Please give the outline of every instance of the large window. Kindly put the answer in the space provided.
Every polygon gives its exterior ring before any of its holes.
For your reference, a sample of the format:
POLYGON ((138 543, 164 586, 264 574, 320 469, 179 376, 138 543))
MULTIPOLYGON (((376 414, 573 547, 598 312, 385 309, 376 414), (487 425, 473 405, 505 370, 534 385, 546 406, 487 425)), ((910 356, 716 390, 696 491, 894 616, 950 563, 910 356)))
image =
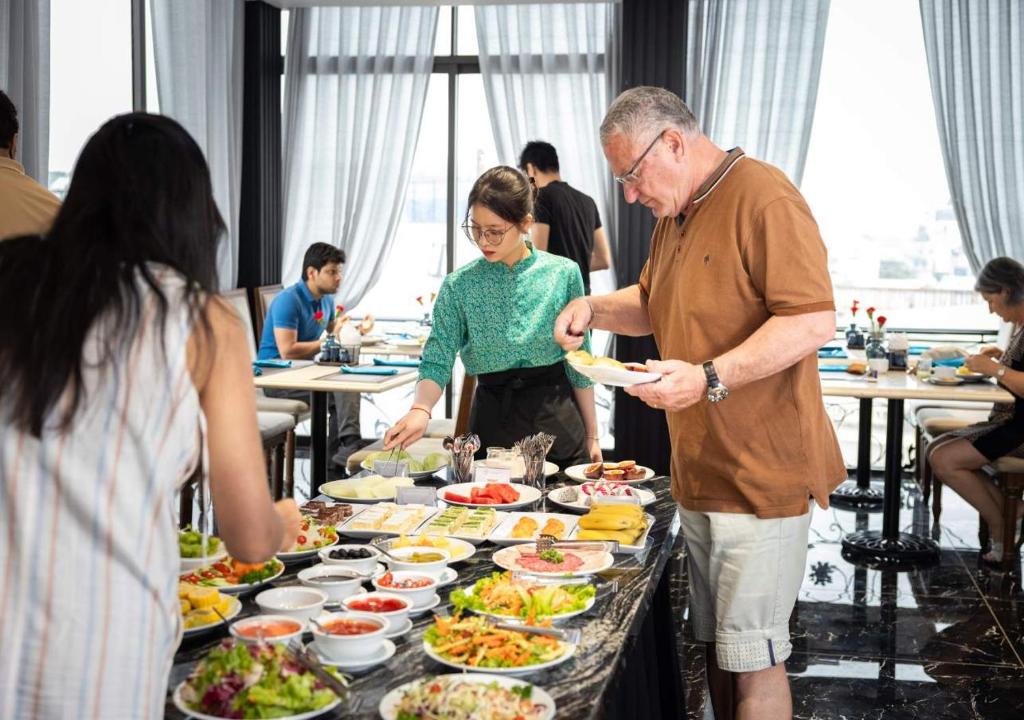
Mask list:
POLYGON ((972 289, 974 279, 963 252, 942 161, 917 3, 880 0, 850 0, 831 4, 815 117, 802 189, 816 217, 827 244, 840 322, 847 322, 852 299, 878 307, 893 326, 907 328, 995 328, 996 322, 972 289))
POLYGON ((49 189, 62 197, 66 191, 75 162, 83 145, 102 123, 115 115, 132 111, 131 3, 124 0, 50 0, 50 82, 49 189))

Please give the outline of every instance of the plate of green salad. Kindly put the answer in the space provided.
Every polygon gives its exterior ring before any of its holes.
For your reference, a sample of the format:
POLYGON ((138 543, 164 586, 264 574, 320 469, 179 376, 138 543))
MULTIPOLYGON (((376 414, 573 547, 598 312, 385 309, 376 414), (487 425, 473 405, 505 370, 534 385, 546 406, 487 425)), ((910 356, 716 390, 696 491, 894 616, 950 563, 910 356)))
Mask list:
POLYGON ((449 597, 456 610, 467 611, 504 620, 510 619, 525 620, 529 623, 546 619, 557 621, 577 616, 589 610, 595 603, 596 589, 592 583, 560 583, 545 581, 515 580, 510 572, 494 572, 490 576, 479 579, 474 585, 454 590, 449 597))
MULTIPOLYGON (((219 720, 223 718, 277 718, 281 720, 304 720, 316 717, 337 707, 343 700, 294 659, 284 645, 276 644, 245 644, 226 639, 201 660, 186 681, 176 687, 171 700, 181 712, 200 720, 219 720)), ((345 683, 344 677, 332 668, 325 666, 325 671, 333 674, 345 683)))
POLYGON ((205 558, 203 551, 203 533, 194 529, 190 525, 179 531, 179 541, 180 571, 186 572, 223 559, 227 556, 227 550, 223 543, 218 537, 211 535, 206 536, 205 558))
POLYGON ((429 676, 404 684, 388 692, 382 699, 378 709, 383 720, 419 720, 423 718, 444 718, 448 720, 475 720, 482 717, 491 720, 552 720, 555 716, 555 701, 543 688, 512 678, 480 673, 429 676))

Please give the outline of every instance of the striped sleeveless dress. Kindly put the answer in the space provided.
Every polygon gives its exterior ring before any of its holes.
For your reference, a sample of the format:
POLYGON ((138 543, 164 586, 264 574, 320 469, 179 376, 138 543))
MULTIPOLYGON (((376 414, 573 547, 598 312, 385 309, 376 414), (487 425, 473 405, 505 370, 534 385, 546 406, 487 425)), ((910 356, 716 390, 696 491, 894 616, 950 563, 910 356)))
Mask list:
POLYGON ((117 350, 118 363, 102 362, 101 320, 89 331, 84 348, 84 400, 67 434, 47 427, 39 439, 11 426, 9 412, 0 405, 0 709, 4 718, 163 718, 168 678, 181 631, 177 594, 178 558, 176 492, 197 465, 204 449, 205 423, 187 365, 186 344, 191 331, 182 299, 183 279, 165 266, 151 265, 170 303, 162 345, 155 320, 156 296, 142 281, 142 321, 127 351, 117 350))

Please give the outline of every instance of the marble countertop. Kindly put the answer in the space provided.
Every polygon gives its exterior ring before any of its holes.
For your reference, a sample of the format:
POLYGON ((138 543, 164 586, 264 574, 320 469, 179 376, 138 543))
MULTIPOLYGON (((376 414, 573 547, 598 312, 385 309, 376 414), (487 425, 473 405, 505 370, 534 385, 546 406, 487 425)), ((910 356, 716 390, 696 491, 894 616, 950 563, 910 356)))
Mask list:
MULTIPOLYGON (((583 629, 583 640, 573 659, 555 668, 520 677, 547 690, 555 700, 559 719, 586 719, 602 717, 602 701, 615 687, 624 669, 619 666, 636 639, 668 560, 678 529, 675 504, 670 495, 668 477, 658 477, 643 486, 655 491, 657 500, 646 508, 656 519, 643 552, 636 555, 617 555, 614 566, 600 575, 598 600, 590 611, 559 625, 583 629)), ((453 671, 430 660, 422 650, 422 635, 433 619, 429 613, 415 620, 413 629, 405 636, 395 640, 398 652, 383 665, 353 677, 351 688, 359 704, 356 712, 340 711, 324 714, 323 718, 378 718, 377 707, 384 694, 395 687, 428 674, 440 674, 453 671)), ((175 656, 168 689, 168 699, 175 686, 185 679, 197 660, 227 635, 226 629, 220 628, 209 633, 184 640, 175 656)), ((466 586, 497 569, 489 557, 498 546, 485 542, 471 559, 454 566, 459 572, 459 580, 440 591, 443 609, 447 604, 449 591, 466 586)), ((313 563, 306 562, 288 566, 285 573, 273 586, 295 584, 295 573, 313 563)), ((242 597, 244 608, 241 617, 257 613, 251 593, 242 597)), ((183 718, 168 700, 166 718, 183 718)), ((549 488, 572 483, 568 481, 549 482, 549 488)), ((556 505, 550 511, 559 511, 556 505)))

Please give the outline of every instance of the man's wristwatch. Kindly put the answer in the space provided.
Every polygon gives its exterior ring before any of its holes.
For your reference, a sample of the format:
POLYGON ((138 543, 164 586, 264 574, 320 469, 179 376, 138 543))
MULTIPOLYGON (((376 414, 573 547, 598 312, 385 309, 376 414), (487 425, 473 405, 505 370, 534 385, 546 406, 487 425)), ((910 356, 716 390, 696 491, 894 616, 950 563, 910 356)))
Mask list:
POLYGON ((707 381, 707 386, 706 397, 709 402, 714 403, 718 403, 728 397, 729 393, 728 389, 720 380, 714 368, 712 361, 707 361, 702 365, 707 381))
POLYGON ((1005 365, 1001 365, 995 372, 995 376, 999 381, 1003 378, 1005 374, 1007 369, 1005 365))

